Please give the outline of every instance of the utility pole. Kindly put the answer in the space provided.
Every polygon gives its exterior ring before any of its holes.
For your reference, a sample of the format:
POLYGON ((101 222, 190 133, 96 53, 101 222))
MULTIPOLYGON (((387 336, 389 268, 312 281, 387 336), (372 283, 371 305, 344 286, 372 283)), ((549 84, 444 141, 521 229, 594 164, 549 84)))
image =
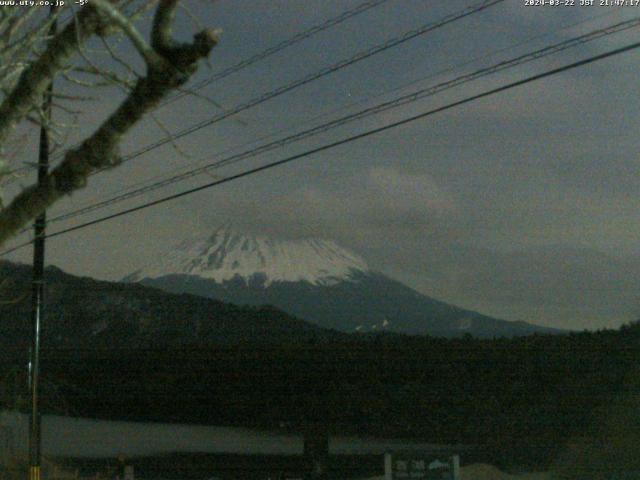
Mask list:
MULTIPOLYGON (((34 225, 34 241, 31 318, 32 324, 32 342, 30 351, 29 372, 31 408, 29 422, 29 480, 41 480, 41 419, 39 409, 39 398, 38 393, 40 366, 40 338, 44 304, 44 267, 45 249, 46 211, 36 218, 34 225)), ((43 96, 42 103, 42 109, 44 116, 40 131, 38 169, 38 185, 44 185, 49 167, 49 136, 47 123, 51 118, 51 111, 53 84, 52 80, 43 96)), ((55 35, 57 28, 57 23, 54 17, 56 8, 52 5, 50 9, 50 16, 53 20, 49 32, 50 36, 55 35)))

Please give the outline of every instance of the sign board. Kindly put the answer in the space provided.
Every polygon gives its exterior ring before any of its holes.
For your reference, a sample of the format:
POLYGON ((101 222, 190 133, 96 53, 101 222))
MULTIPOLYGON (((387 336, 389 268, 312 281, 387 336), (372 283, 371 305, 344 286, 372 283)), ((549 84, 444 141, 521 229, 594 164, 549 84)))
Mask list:
POLYGON ((389 452, 385 454, 385 480, 409 480, 413 479, 430 480, 459 480, 459 456, 455 455, 450 457, 443 455, 438 456, 437 454, 421 452, 389 452))

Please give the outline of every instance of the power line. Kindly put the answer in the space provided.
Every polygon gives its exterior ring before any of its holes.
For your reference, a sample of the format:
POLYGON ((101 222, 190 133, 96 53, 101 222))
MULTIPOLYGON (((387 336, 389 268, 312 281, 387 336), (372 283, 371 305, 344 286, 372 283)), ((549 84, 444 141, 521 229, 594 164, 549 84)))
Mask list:
MULTIPOLYGON (((385 3, 390 0, 369 0, 360 4, 355 7, 297 34, 283 41, 233 65, 214 75, 207 79, 205 79, 190 87, 191 91, 200 89, 210 84, 222 79, 259 61, 269 57, 314 35, 346 21, 350 19, 385 3)), ((188 90, 176 94, 163 102, 157 107, 154 110, 190 94, 188 90)), ((24 166, 12 170, 9 174, 16 174, 34 168, 31 166, 24 166)), ((68 20, 75 14, 71 13, 63 22, 68 20)))
MULTIPOLYGON (((349 18, 355 16, 379 5, 388 0, 378 0, 364 3, 354 8, 328 20, 322 24, 312 27, 308 30, 299 33, 295 36, 265 50, 249 58, 244 60, 233 66, 194 86, 191 90, 202 88, 204 81, 209 84, 271 55, 281 50, 332 26, 341 23, 349 18)), ((607 11, 606 13, 582 20, 573 24, 563 27, 563 29, 572 27, 600 17, 611 15, 615 11, 607 11)), ((492 52, 489 56, 504 50, 511 49, 524 43, 541 37, 545 35, 536 35, 529 38, 519 44, 492 52)), ((6 176, 33 169, 33 166, 28 165, 11 170, 6 176)), ((1 181, 0 185, 7 185, 14 182, 15 178, 1 181)), ((472 63, 479 59, 476 59, 469 62, 466 62, 456 68, 472 63)), ((403 87, 395 88, 384 94, 409 86, 405 84, 403 87)), ((182 92, 175 97, 184 96, 190 92, 182 92)), ((427 78, 435 76, 436 74, 417 80, 422 82, 427 78)), ((53 159, 59 159, 64 155, 60 154, 53 159)), ((173 96, 163 104, 173 101, 173 96)), ((350 105, 358 104, 363 102, 356 102, 350 105)), ((445 73, 443 70, 437 74, 445 73)), ((455 69, 446 69, 450 71, 455 69)), ((135 151, 132 155, 136 155, 135 151)), ((416 81, 410 83, 416 83, 416 81)))
MULTIPOLYGON (((435 22, 431 22, 413 30, 408 31, 383 43, 359 52, 352 56, 299 79, 270 91, 212 117, 159 140, 125 156, 121 159, 121 163, 125 163, 164 145, 200 130, 223 120, 231 116, 263 103, 335 72, 390 49, 449 24, 485 10, 506 0, 485 0, 480 3, 450 14, 435 22)), ((96 174, 107 169, 102 169, 94 172, 96 174)))
POLYGON ((622 32, 640 25, 640 17, 612 25, 518 56, 455 78, 362 110, 243 152, 232 155, 226 158, 153 183, 149 185, 129 191, 106 200, 89 205, 76 210, 59 215, 50 219, 50 223, 62 221, 71 218, 120 202, 193 177, 215 168, 228 165, 310 137, 344 125, 424 98, 498 72, 569 49, 612 34, 622 32))
MULTIPOLYGON (((335 17, 331 18, 320 24, 316 25, 256 54, 231 66, 216 74, 193 85, 189 90, 198 90, 208 85, 226 77, 257 62, 275 54, 320 32, 330 28, 380 5, 389 0, 372 0, 363 3, 335 17)), ((162 106, 172 102, 190 93, 186 91, 177 94, 168 99, 159 106, 162 106)))
MULTIPOLYGON (((59 236, 142 210, 204 190, 264 171, 358 140, 399 127, 453 108, 466 104, 539 80, 601 60, 640 48, 640 42, 631 44, 560 67, 494 88, 489 90, 410 117, 327 144, 240 173, 171 195, 134 207, 46 235, 46 239, 59 236)), ((32 243, 31 241, 0 253, 1 257, 32 243)))
MULTIPOLYGON (((303 123, 308 126, 313 121, 325 118, 331 115, 371 101, 397 91, 403 90, 418 83, 450 73, 505 51, 511 50, 544 37, 551 36, 551 31, 544 33, 530 36, 517 43, 491 51, 484 55, 438 71, 368 97, 359 99, 355 101, 326 112, 321 113, 303 123)), ((143 188, 155 186, 159 182, 172 179, 180 175, 179 172, 185 169, 181 168, 174 168, 170 173, 174 176, 166 177, 167 174, 159 174, 126 186, 112 193, 113 197, 123 194, 134 193, 143 188)), ((288 127, 233 146, 214 154, 219 155, 275 137, 279 134, 292 131, 295 127, 288 127)), ((614 10, 609 10, 604 13, 590 17, 562 26, 558 31, 565 30, 616 13, 614 10)), ((62 220, 60 217, 75 213, 84 214, 84 207, 78 210, 64 212, 53 220, 62 220)), ((203 166, 204 174, 210 169, 217 168, 218 162, 203 166)), ((110 198, 104 201, 98 202, 85 208, 98 207, 115 198, 110 198)), ((199 163, 214 157, 199 158, 199 163)), ((190 169, 183 174, 191 173, 190 169)))

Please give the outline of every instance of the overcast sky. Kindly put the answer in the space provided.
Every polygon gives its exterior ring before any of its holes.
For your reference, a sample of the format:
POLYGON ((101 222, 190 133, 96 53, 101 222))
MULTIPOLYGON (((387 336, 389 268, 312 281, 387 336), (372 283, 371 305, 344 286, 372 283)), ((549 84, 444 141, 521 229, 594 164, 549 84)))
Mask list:
MULTIPOLYGON (((240 229, 286 237, 330 237, 363 255, 373 267, 433 297, 503 318, 571 328, 613 327, 640 317, 640 224, 638 134, 640 98, 637 78, 640 52, 633 51, 510 90, 274 169, 48 241, 47 261, 72 273, 117 280, 194 233, 205 233, 230 220, 240 229)), ((107 198, 145 182, 216 160, 276 138, 599 28, 640 16, 640 7, 526 6, 524 0, 509 0, 345 68, 177 141, 182 154, 168 144, 107 173, 93 177, 87 188, 50 211, 50 217, 107 198)), ((391 0, 197 91, 228 109, 374 46, 479 2, 458 0, 391 0)), ((222 40, 196 77, 193 84, 361 3, 357 0, 220 0, 190 4, 191 15, 207 26, 223 28, 222 40)), ((471 95, 640 40, 640 29, 633 28, 447 91, 236 164, 117 205, 49 227, 51 232, 321 145, 434 108, 471 95)), ((124 153, 134 151, 161 137, 221 113, 213 103, 192 95, 171 103, 154 113, 159 124, 145 120, 125 142, 124 153)), ((70 136, 70 142, 91 131, 120 97, 109 89, 89 106, 70 136)), ((178 22, 177 32, 183 36, 194 29, 185 15, 178 22)), ((32 252, 27 247, 9 258, 28 262, 32 252)), ((20 156, 35 160, 36 144, 25 146, 20 156)))

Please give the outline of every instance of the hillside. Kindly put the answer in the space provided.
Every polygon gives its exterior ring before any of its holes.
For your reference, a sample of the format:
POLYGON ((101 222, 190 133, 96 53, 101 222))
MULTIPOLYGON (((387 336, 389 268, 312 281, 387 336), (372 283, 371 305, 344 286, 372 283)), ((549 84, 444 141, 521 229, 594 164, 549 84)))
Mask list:
MULTIPOLYGON (((336 434, 413 439, 428 443, 477 445, 483 460, 498 465, 528 465, 536 469, 547 468, 569 444, 593 442, 591 458, 602 458, 612 452, 597 452, 597 443, 608 435, 616 435, 615 444, 636 445, 640 442, 637 409, 640 328, 638 324, 616 331, 588 332, 566 335, 538 335, 508 339, 448 339, 394 335, 348 335, 333 341, 282 342, 266 345, 258 339, 237 346, 206 344, 140 349, 46 349, 43 353, 43 403, 45 411, 117 420, 178 422, 261 428, 297 433, 306 422, 321 422, 336 434)), ((17 392, 24 391, 26 369, 22 368, 12 382, 2 381, 4 406, 15 401, 17 392)), ((5 379, 17 362, 3 349, 0 375, 5 379)))
MULTIPOLYGON (((46 273, 45 320, 42 327, 42 341, 44 347, 67 348, 144 348, 204 343, 209 344, 241 344, 248 341, 263 343, 312 339, 334 338, 338 334, 302 321, 271 307, 242 307, 188 294, 172 294, 142 285, 101 281, 69 275, 54 267, 48 267, 46 273)), ((0 261, 0 276, 4 281, 2 293, 5 301, 0 304, 0 342, 6 346, 27 346, 31 335, 30 312, 31 267, 0 261)))
POLYGON ((449 304, 427 296, 381 273, 371 270, 363 258, 332 241, 311 238, 294 240, 247 235, 222 227, 208 237, 182 242, 152 263, 125 277, 124 281, 141 283, 175 293, 187 293, 242 305, 272 305, 295 316, 320 326, 345 332, 362 332, 385 331, 408 334, 454 337, 469 334, 479 337, 507 337, 537 333, 556 333, 560 331, 523 322, 512 322, 495 318, 449 304))

